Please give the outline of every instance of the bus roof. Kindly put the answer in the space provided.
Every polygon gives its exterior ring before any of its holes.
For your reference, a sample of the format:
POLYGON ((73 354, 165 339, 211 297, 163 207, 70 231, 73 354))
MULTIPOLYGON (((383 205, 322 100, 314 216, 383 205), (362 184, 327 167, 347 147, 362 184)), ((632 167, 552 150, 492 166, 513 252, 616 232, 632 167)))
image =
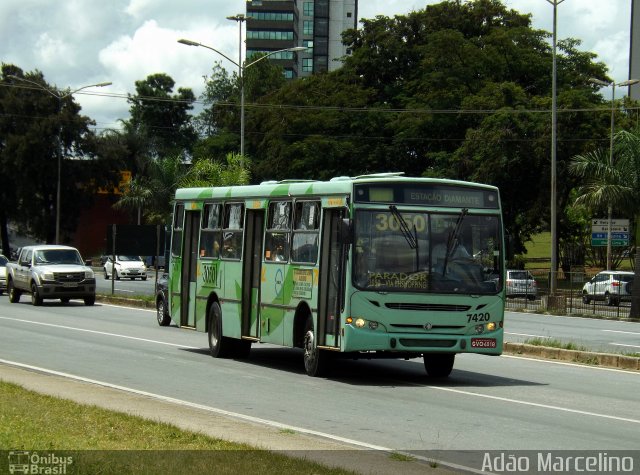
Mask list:
POLYGON ((184 188, 176 189, 175 200, 184 200, 264 197, 273 196, 327 195, 332 194, 347 194, 352 192, 354 184, 383 182, 400 184, 421 183, 446 184, 496 191, 496 186, 477 183, 446 179, 405 177, 402 172, 391 172, 389 173, 380 173, 351 177, 345 176, 335 177, 328 181, 300 180, 290 179, 279 181, 267 181, 257 185, 226 186, 220 187, 184 188))

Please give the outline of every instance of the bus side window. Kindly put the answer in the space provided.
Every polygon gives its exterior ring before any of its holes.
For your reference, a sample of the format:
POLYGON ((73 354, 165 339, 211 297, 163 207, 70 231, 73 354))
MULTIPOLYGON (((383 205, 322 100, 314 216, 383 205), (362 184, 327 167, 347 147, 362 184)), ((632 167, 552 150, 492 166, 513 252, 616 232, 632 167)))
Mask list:
POLYGON ((320 202, 316 201, 299 201, 295 203, 295 212, 294 229, 292 239, 292 261, 295 262, 314 264, 317 262, 318 250, 318 238, 320 218, 320 202))
POLYGON ((172 255, 176 257, 181 256, 182 248, 182 237, 184 217, 184 204, 180 203, 175 205, 174 212, 172 231, 172 255))
POLYGON ((220 204, 207 203, 204 206, 202 217, 200 244, 200 252, 199 254, 201 258, 218 258, 220 254, 220 242, 221 238, 220 219, 220 204))
POLYGON ((244 205, 241 203, 227 203, 224 207, 224 228, 222 234, 222 257, 228 259, 240 259, 242 251, 243 225, 244 221, 244 205))
POLYGON ((289 257, 291 217, 291 202, 287 201, 274 201, 269 204, 267 227, 265 238, 265 254, 264 256, 266 261, 288 261, 289 257))

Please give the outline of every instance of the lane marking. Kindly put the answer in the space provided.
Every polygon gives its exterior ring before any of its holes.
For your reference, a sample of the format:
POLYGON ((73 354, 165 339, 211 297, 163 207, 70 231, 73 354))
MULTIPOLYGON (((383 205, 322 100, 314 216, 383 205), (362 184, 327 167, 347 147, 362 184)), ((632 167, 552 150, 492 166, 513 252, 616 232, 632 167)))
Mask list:
POLYGON ((530 334, 518 333, 505 332, 506 335, 512 335, 529 337, 542 338, 546 339, 550 339, 552 337, 548 336, 534 335, 530 334))
POLYGON ((531 357, 511 355, 502 353, 501 357, 504 358, 518 359, 530 362, 535 362, 547 364, 551 364, 560 365, 592 370, 607 371, 618 372, 640 376, 640 374, 638 371, 618 369, 619 368, 612 368, 597 366, 588 365, 554 360, 547 360, 531 357))
POLYGON ((640 424, 640 420, 604 414, 597 413, 575 409, 526 401, 522 401, 514 399, 497 396, 489 395, 451 388, 447 388, 436 386, 426 386, 428 387, 442 391, 488 399, 522 405, 576 414, 618 421, 640 424))
POLYGON ((320 437, 365 449, 402 454, 427 463, 437 463, 457 470, 486 475, 488 472, 458 464, 426 457, 405 451, 400 451, 387 447, 372 444, 331 434, 282 423, 200 404, 158 394, 131 388, 58 371, 31 365, 0 359, 0 363, 34 371, 66 378, 138 395, 177 405, 205 411, 212 413, 245 421, 264 425, 281 430, 291 430, 304 434, 320 437))
POLYGON ((617 333, 634 335, 640 335, 640 332, 634 332, 615 330, 600 330, 604 332, 617 333))
POLYGON ((165 345, 181 348, 194 349, 200 349, 200 347, 196 347, 185 345, 166 342, 136 337, 125 335, 80 328, 48 323, 26 320, 7 317, 0 317, 0 319, 45 326, 69 330, 89 333, 107 336, 110 336, 133 340, 165 345))

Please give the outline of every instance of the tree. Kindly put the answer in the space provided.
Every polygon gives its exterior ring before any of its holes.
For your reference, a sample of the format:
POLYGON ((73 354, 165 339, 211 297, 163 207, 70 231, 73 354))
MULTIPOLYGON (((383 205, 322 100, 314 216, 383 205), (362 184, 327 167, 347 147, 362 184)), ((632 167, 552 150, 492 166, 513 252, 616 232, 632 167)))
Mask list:
POLYGON ((147 154, 154 159, 165 156, 179 154, 186 155, 190 154, 197 136, 188 111, 192 110, 195 97, 190 88, 179 88, 177 94, 172 94, 175 82, 168 74, 150 74, 146 79, 135 82, 136 95, 129 95, 128 101, 131 105, 130 110, 130 119, 125 121, 127 130, 131 133, 135 133, 144 137, 148 147, 147 154))
MULTIPOLYGON (((203 137, 196 147, 194 153, 194 160, 211 157, 222 162, 227 154, 239 149, 240 137, 240 94, 241 88, 238 74, 234 72, 230 75, 217 61, 213 66, 211 75, 205 78, 205 90, 201 97, 205 107, 196 120, 199 131, 203 137)), ((245 101, 245 114, 247 124, 254 107, 253 102, 280 89, 285 83, 282 69, 265 58, 263 54, 256 54, 245 60, 245 68, 243 76, 245 101)), ((253 134, 250 128, 247 135, 253 134)))
MULTIPOLYGON (((575 156, 570 165, 571 172, 586 181, 577 190, 578 195, 575 201, 576 205, 584 205, 593 210, 602 210, 610 206, 619 213, 634 217, 635 224, 640 223, 640 127, 629 131, 621 130, 615 134, 613 145, 613 163, 611 163, 609 149, 600 148, 587 153, 575 156)), ((640 286, 634 284, 632 292, 632 303, 629 317, 640 318, 640 286)), ((640 236, 635 235, 635 264, 634 268, 635 274, 634 280, 640 281, 640 254, 639 250, 640 236)))
MULTIPOLYGON (((287 83, 280 90, 258 100, 260 108, 252 111, 248 121, 250 150, 261 151, 254 158, 254 180, 292 178, 321 178, 381 171, 402 171, 411 176, 433 176, 480 181, 499 186, 505 210, 505 223, 521 250, 531 234, 548 226, 551 155, 551 51, 548 32, 531 28, 531 17, 507 8, 498 0, 445 1, 408 14, 362 21, 364 27, 343 33, 343 41, 352 52, 340 70, 287 83)), ((568 237, 569 224, 563 212, 576 181, 565 169, 570 157, 593 145, 595 137, 602 136, 607 127, 592 116, 579 111, 601 105, 603 100, 586 78, 604 76, 605 68, 592 54, 577 51, 578 41, 569 39, 558 43, 558 105, 559 109, 557 157, 559 236, 568 237)))
POLYGON ((9 219, 37 239, 53 243, 55 236, 55 226, 58 159, 62 153, 61 198, 61 234, 63 242, 69 232, 75 229, 81 207, 92 203, 95 187, 101 185, 93 177, 102 176, 101 170, 109 168, 106 162, 94 156, 94 136, 88 127, 94 123, 87 117, 80 114, 80 107, 68 92, 49 85, 40 71, 24 73, 18 66, 3 64, 1 70, 1 82, 5 87, 0 88, 0 186, 0 199, 3 204, 0 216, 0 234, 3 240, 3 252, 9 252, 7 227, 9 219), (16 77, 25 79, 40 86, 16 79, 16 77))

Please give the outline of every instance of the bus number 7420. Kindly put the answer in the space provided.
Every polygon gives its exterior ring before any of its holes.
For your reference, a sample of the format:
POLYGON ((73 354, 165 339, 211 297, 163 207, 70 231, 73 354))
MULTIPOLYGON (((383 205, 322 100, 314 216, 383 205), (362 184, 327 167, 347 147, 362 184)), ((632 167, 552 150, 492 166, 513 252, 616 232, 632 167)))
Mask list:
POLYGON ((490 319, 490 314, 488 313, 474 313, 472 314, 467 314, 468 319, 468 323, 473 321, 474 322, 478 322, 489 321, 490 319))

